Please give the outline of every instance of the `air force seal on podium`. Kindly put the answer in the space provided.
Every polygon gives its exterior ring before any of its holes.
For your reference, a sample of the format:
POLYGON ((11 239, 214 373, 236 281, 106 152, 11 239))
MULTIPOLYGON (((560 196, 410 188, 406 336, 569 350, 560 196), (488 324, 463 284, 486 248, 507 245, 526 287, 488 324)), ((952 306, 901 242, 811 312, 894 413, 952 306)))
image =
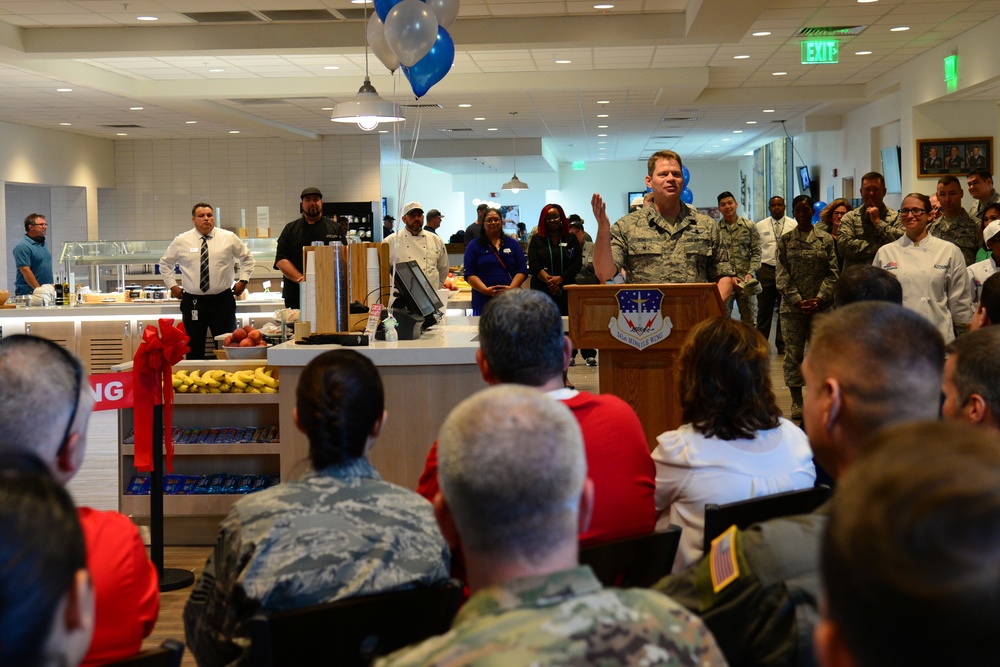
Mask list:
POLYGON ((609 327, 611 334, 624 343, 640 350, 657 343, 669 336, 672 329, 672 323, 669 317, 662 317, 661 308, 663 293, 657 289, 622 289, 615 294, 619 305, 619 316, 610 320, 609 327))

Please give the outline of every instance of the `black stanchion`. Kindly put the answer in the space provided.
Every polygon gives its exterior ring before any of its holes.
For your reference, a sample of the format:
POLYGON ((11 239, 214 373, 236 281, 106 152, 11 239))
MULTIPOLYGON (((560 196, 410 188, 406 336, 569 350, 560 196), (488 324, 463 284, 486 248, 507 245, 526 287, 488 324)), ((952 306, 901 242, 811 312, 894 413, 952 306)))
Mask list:
POLYGON ((185 588, 194 584, 194 576, 192 572, 183 569, 165 568, 163 550, 164 545, 163 530, 163 480, 164 458, 163 445, 164 441, 163 412, 163 404, 154 405, 153 421, 152 446, 153 468, 150 487, 150 541, 151 559, 159 573, 159 591, 164 592, 185 588))

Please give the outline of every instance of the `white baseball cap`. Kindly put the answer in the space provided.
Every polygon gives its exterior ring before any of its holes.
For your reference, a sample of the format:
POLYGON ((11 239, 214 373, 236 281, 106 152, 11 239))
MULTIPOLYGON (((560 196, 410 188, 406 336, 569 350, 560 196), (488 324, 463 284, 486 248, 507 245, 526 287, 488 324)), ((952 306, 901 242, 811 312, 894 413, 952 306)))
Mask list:
POLYGON ((422 205, 418 202, 412 201, 413 202, 406 203, 403 208, 402 215, 407 215, 413 211, 418 210, 423 214, 423 209, 422 205))
POLYGON ((1000 233, 1000 220, 994 220, 986 226, 983 233, 984 243, 988 244, 991 240, 1000 233))
POLYGON ((644 200, 645 199, 641 196, 637 196, 632 199, 630 203, 630 207, 633 206, 643 206, 644 200))

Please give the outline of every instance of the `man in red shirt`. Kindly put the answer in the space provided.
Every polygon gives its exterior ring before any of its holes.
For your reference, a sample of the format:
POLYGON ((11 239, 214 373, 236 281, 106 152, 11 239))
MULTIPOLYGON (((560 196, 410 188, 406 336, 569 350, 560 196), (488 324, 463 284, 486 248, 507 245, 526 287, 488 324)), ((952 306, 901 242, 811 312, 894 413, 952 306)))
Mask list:
MULTIPOLYGON (((581 428, 586 453, 588 476, 593 482, 595 490, 594 510, 589 529, 579 537, 583 547, 619 538, 653 532, 656 519, 654 502, 655 470, 640 421, 633 410, 623 400, 611 395, 596 395, 565 388, 562 378, 571 358, 573 344, 564 334, 562 319, 554 302, 544 294, 530 290, 510 290, 490 300, 480 319, 479 328, 480 348, 475 356, 483 377, 489 384, 513 383, 533 387, 564 403, 573 413, 581 428)), ((437 442, 431 448, 417 491, 432 501, 439 491, 437 475, 437 446, 437 442)), ((524 447, 532 447, 531 433, 525 432, 524 447)))
MULTIPOLYGON (((47 464, 56 480, 65 485, 81 467, 86 446, 86 433, 92 406, 90 391, 82 365, 71 353, 44 338, 16 335, 0 339, 0 452, 31 452, 47 464)), ((87 567, 94 590, 96 615, 94 635, 83 664, 87 667, 113 662, 132 656, 140 650, 142 641, 153 629, 159 610, 158 578, 136 526, 120 513, 79 507, 78 512, 85 542, 87 567)))

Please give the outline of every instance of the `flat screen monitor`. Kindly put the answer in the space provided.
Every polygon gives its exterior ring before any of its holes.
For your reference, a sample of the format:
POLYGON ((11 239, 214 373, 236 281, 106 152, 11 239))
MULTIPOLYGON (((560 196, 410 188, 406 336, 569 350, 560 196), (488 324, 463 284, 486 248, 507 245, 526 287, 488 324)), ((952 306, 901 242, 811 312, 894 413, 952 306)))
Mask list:
POLYGON ((395 274, 395 286, 404 307, 412 313, 426 318, 444 307, 434 288, 429 282, 422 270, 415 260, 397 263, 395 274))
POLYGON ((811 191, 811 183, 810 170, 808 166, 799 166, 798 170, 801 188, 804 193, 809 194, 811 191))

